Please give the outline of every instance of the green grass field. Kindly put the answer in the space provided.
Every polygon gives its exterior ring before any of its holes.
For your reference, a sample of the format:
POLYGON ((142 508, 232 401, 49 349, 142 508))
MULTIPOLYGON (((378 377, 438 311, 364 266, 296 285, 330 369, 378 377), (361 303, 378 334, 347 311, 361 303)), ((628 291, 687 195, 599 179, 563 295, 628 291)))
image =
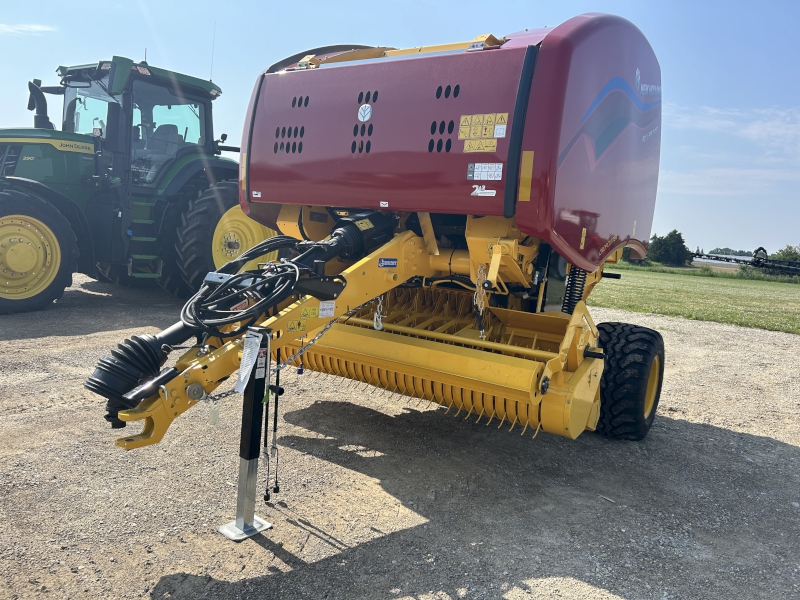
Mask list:
POLYGON ((622 280, 605 279, 600 282, 589 297, 588 305, 683 317, 689 319, 711 321, 785 332, 800 334, 800 288, 797 284, 715 277, 696 277, 676 274, 628 269, 618 270, 611 267, 607 270, 622 273, 622 280))

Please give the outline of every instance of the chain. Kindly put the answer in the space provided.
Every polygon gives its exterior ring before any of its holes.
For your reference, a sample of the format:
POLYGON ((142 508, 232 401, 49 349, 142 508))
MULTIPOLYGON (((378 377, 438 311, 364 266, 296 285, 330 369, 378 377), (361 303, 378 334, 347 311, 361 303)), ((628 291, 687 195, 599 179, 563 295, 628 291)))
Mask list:
POLYGON ((486 281, 486 273, 484 265, 480 265, 476 279, 476 287, 474 295, 474 305, 476 310, 479 329, 480 333, 479 337, 482 341, 485 337, 485 333, 483 321, 483 315, 485 307, 486 293, 484 286, 484 282, 486 281))
MULTIPOLYGON (((304 354, 322 338, 342 317, 347 317, 351 316, 376 300, 372 299, 331 320, 307 343, 296 352, 270 370, 270 376, 274 375, 279 371, 284 369, 304 354)), ((216 395, 209 395, 203 400, 211 402, 216 402, 233 395, 237 393, 233 389, 216 395)), ((378 298, 378 312, 380 312, 382 304, 382 296, 378 298)))
POLYGON ((233 395, 237 393, 233 388, 231 390, 214 395, 209 395, 203 400, 208 402, 215 403, 223 399, 233 395))
POLYGON ((383 296, 378 297, 378 304, 374 316, 373 321, 373 325, 375 330, 380 331, 383 329, 382 321, 382 317, 385 316, 382 312, 383 304, 383 296))
MULTIPOLYGON (((296 352, 271 370, 271 374, 274 374, 288 366, 303 355, 321 339, 324 334, 328 331, 343 317, 349 317, 376 301, 374 298, 331 320, 307 343, 296 352)), ((380 303, 381 299, 379 296, 378 302, 380 303)))

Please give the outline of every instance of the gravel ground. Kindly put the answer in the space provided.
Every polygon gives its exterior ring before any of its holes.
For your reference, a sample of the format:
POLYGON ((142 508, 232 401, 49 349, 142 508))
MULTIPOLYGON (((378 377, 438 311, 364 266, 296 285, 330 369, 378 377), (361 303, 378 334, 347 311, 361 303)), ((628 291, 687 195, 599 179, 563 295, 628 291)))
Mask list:
POLYGON ((721 598, 800 598, 800 373, 800 336, 607 309, 593 309, 597 321, 624 320, 655 328, 664 335, 667 351, 665 383, 655 425, 644 442, 611 442, 590 433, 573 442, 543 433, 536 438, 444 414, 432 405, 358 390, 331 377, 287 375, 280 430, 281 488, 277 503, 257 506, 257 513, 276 525, 266 534, 235 545, 215 532, 216 526, 234 517, 240 411, 235 396, 222 402, 220 426, 209 427, 206 407, 196 407, 175 422, 162 444, 127 453, 116 447, 102 417, 103 403, 81 387, 96 360, 127 335, 155 331, 176 321, 179 303, 156 290, 128 291, 78 276, 60 303, 42 313, 0 317, 0 519, 0 597, 7 598, 493 598, 721 598))

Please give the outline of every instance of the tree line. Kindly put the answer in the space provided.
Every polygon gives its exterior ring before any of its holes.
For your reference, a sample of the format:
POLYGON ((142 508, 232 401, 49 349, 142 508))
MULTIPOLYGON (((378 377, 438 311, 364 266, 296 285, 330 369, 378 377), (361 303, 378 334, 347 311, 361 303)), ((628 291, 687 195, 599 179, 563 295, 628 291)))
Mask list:
MULTIPOLYGON (((663 236, 655 234, 651 237, 647 257, 642 261, 637 261, 630 258, 630 249, 626 248, 623 252, 623 260, 639 264, 653 262, 659 263, 669 266, 681 267, 691 263, 693 257, 691 251, 686 244, 682 233, 675 229, 663 236)), ((800 261, 800 246, 787 245, 787 246, 768 256, 773 259, 783 260, 800 261)), ((709 254, 717 254, 737 256, 752 256, 752 251, 735 250, 725 247, 712 249, 709 254)), ((698 254, 702 252, 698 247, 698 254)))

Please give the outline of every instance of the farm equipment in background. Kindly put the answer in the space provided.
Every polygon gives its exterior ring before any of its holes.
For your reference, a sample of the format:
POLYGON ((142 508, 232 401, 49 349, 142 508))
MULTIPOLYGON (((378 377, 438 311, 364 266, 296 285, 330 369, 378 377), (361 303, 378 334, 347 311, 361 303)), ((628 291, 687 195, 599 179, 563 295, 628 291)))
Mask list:
POLYGON ((525 31, 500 38, 485 34, 469 42, 400 50, 357 46, 322 47, 290 57, 262 73, 257 80, 245 123, 240 171, 240 203, 246 214, 282 234, 264 241, 205 278, 203 288, 184 306, 180 322, 159 334, 132 336, 100 361, 85 387, 108 399, 106 419, 115 427, 143 420, 143 432, 116 441, 125 450, 158 443, 175 417, 211 394, 240 367, 247 328, 257 325, 272 332, 271 349, 279 370, 292 364, 444 405, 454 414, 466 413, 528 434, 541 430, 574 439, 587 429, 620 439, 642 439, 657 413, 665 362, 662 337, 654 330, 623 323, 594 324, 584 301, 604 275, 604 264, 617 261, 626 246, 643 258, 650 235, 659 169, 661 113, 660 67, 647 40, 635 26, 620 17, 592 14, 576 17, 555 28, 525 31), (171 349, 195 339, 173 367, 164 367, 171 349), (271 263, 262 257, 280 249, 294 257, 271 263))
POLYGON ((729 263, 769 270, 772 274, 785 275, 800 275, 800 261, 785 260, 779 259, 770 259, 768 254, 764 247, 759 247, 754 251, 751 259, 739 258, 735 257, 701 253, 692 253, 693 259, 697 259, 729 263))
POLYGON ((213 139, 212 101, 222 93, 215 83, 119 57, 92 64, 57 68, 61 85, 44 87, 38 79, 29 83, 29 109, 35 111, 34 128, 0 129, 0 315, 44 308, 62 296, 75 271, 129 285, 154 279, 168 292, 185 298, 198 289, 206 272, 220 266, 273 232, 245 216, 238 205, 237 162, 219 156, 222 150, 239 151, 213 139), (45 94, 64 97, 60 132, 49 119, 45 94))

